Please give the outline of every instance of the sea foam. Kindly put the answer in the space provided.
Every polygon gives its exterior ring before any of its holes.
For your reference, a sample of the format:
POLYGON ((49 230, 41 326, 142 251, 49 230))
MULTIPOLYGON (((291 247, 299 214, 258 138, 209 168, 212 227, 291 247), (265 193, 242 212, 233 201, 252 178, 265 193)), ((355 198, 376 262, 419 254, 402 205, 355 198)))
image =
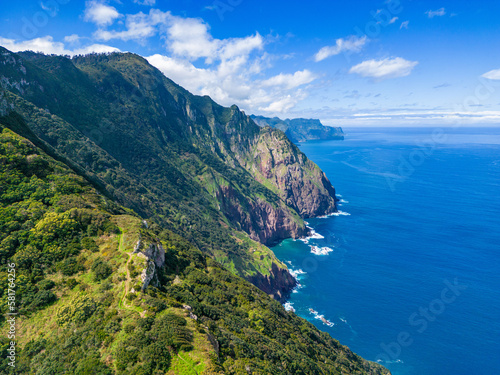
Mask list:
POLYGON ((322 219, 334 216, 350 216, 351 214, 340 210, 339 211, 331 213, 327 215, 326 215, 321 216, 317 217, 322 219))
POLYGON ((287 302, 283 305, 285 309, 285 310, 291 312, 295 312, 295 310, 293 306, 293 303, 287 302))
POLYGON ((311 254, 312 253, 316 255, 328 255, 329 253, 334 251, 332 248, 328 247, 320 247, 312 245, 310 246, 311 250, 311 254))

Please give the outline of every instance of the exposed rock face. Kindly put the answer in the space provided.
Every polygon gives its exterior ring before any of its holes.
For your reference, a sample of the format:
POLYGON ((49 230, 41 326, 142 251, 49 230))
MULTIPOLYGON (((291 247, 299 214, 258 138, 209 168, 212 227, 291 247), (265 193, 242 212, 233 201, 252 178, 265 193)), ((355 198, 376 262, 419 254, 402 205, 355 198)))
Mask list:
POLYGON ((274 298, 283 303, 288 297, 293 288, 297 285, 297 281, 295 279, 287 270, 279 268, 276 264, 273 263, 270 276, 266 276, 258 275, 251 278, 248 280, 259 288, 270 295, 274 298))
POLYGON ((247 166, 253 173, 259 182, 272 184, 277 188, 277 192, 287 205, 294 208, 302 218, 307 218, 331 213, 337 211, 335 194, 335 190, 326 176, 317 165, 312 162, 293 144, 280 132, 272 129, 262 129, 257 146, 253 150, 251 158, 255 161, 254 165, 247 166))
POLYGON ((165 251, 161 244, 150 244, 150 246, 145 250, 140 253, 146 257, 146 265, 145 269, 141 272, 141 280, 143 281, 142 290, 144 291, 153 280, 157 280, 157 275, 156 270, 160 268, 164 265, 165 261, 165 251))
POLYGON ((221 208, 227 217, 241 229, 248 233, 252 239, 267 245, 273 245, 285 238, 291 237, 296 238, 306 235, 308 230, 305 226, 301 226, 296 216, 288 210, 279 206, 275 207, 267 201, 258 198, 254 201, 245 201, 231 186, 220 186, 217 196, 221 204, 221 208))

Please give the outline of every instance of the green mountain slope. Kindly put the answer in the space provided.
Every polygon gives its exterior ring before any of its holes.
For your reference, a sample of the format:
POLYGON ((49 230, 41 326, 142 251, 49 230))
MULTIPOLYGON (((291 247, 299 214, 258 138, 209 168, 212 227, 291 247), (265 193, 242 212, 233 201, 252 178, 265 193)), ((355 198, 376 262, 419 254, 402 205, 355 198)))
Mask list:
POLYGON ((35 145, 46 147, 27 127, 16 113, 5 114, 0 119, 0 290, 0 329, 6 333, 9 325, 4 314, 8 311, 8 263, 16 263, 16 299, 13 311, 17 312, 16 351, 16 367, 9 366, 7 358, 11 341, 4 336, 0 338, 0 372, 4 374, 142 374, 388 374, 387 370, 377 364, 367 362, 309 323, 289 312, 259 289, 232 273, 180 236, 150 221, 146 223, 136 214, 105 197, 91 183, 65 163, 63 158, 57 160, 35 145), (16 133, 29 134, 33 142, 16 133))
POLYGON ((260 128, 235 106, 228 108, 220 107, 208 97, 194 96, 171 81, 140 57, 132 54, 88 55, 71 59, 28 52, 16 54, 1 48, 0 61, 0 80, 3 91, 1 103, 5 111, 14 111, 20 115, 29 131, 35 135, 51 153, 70 162, 107 195, 121 204, 183 236, 237 274, 251 280, 267 292, 281 299, 296 282, 266 246, 284 238, 303 236, 308 232, 302 219, 336 211, 335 191, 323 172, 278 130, 260 128))
POLYGON ((284 132, 290 140, 296 143, 311 140, 344 140, 344 134, 341 127, 335 127, 325 126, 317 119, 306 119, 302 118, 288 119, 283 120, 277 117, 271 118, 252 115, 251 117, 257 125, 263 127, 267 126, 278 129, 284 132))

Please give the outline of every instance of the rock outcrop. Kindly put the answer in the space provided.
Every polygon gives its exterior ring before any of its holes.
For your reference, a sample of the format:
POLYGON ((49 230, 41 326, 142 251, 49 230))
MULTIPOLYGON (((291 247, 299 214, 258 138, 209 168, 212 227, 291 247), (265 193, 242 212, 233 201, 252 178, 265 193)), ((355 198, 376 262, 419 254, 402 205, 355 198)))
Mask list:
POLYGON ((293 276, 286 270, 278 267, 277 265, 273 263, 269 276, 257 275, 250 278, 249 281, 268 294, 279 301, 284 302, 289 297, 290 293, 297 284, 297 282, 293 276))
POLYGON ((156 286, 158 280, 157 275, 157 270, 164 266, 165 260, 165 251, 161 244, 162 243, 156 244, 152 243, 149 247, 139 253, 146 258, 146 265, 141 274, 142 286, 143 291, 147 288, 152 281, 153 281, 156 286))

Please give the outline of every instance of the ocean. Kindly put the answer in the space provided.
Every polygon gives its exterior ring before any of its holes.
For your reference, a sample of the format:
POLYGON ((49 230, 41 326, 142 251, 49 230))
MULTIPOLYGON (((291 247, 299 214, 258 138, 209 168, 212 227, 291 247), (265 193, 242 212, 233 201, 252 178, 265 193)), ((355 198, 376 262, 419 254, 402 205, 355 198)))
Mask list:
POLYGON ((313 141, 300 144, 300 149, 322 168, 335 187, 340 200, 339 213, 329 217, 306 220, 315 233, 307 240, 285 240, 273 249, 278 258, 287 264, 301 284, 292 294, 286 306, 368 360, 377 361, 390 369, 393 375, 443 375, 500 374, 500 128, 437 128, 418 128, 346 129, 345 141, 313 141))

